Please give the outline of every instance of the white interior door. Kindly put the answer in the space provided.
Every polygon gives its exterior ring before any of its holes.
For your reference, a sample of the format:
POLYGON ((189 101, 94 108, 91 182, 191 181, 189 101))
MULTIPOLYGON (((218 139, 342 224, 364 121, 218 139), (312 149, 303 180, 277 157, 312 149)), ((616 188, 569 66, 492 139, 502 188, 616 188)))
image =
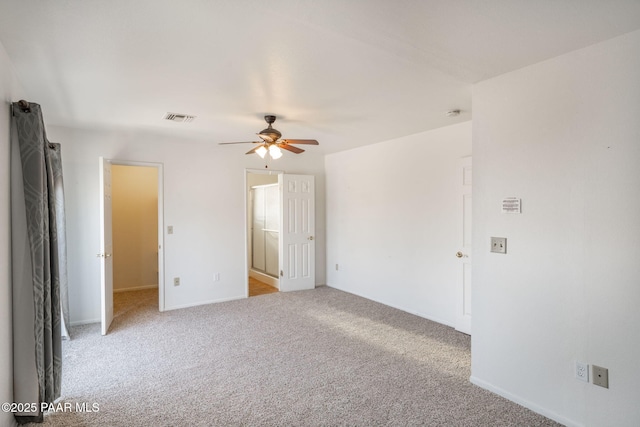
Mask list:
POLYGON ((110 161, 100 156, 99 162, 100 180, 100 251, 99 255, 101 264, 101 326, 102 335, 106 335, 113 319, 113 289, 112 224, 111 165, 110 161))
POLYGON ((458 196, 459 204, 458 210, 459 224, 458 252, 454 255, 458 258, 457 275, 457 306, 456 329, 467 334, 471 334, 471 294, 472 284, 471 280, 472 262, 472 167, 472 157, 461 158, 459 169, 459 192, 458 196))
POLYGON ((315 199, 314 176, 301 175, 281 174, 279 178, 282 210, 280 232, 280 291, 288 291, 314 289, 315 283, 315 199))

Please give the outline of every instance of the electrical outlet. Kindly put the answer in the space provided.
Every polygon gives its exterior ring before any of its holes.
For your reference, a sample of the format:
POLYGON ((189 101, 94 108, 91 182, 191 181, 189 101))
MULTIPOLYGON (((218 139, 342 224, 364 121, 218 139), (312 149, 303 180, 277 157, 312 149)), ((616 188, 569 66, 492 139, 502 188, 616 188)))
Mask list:
POLYGON ((609 388, 608 377, 608 369, 594 365, 592 367, 593 380, 593 384, 606 388, 609 388))
POLYGON ((173 226, 169 225, 171 226, 167 226, 167 234, 172 234, 174 233, 174 229, 173 226))
POLYGON ((338 271, 339 269, 339 264, 336 263, 335 266, 335 270, 338 271))
POLYGON ((491 237, 491 246, 490 251, 494 253, 498 253, 505 254, 507 253, 507 240, 506 238, 498 237, 491 237))
POLYGON ((179 286, 180 284, 180 279, 179 277, 175 277, 174 280, 174 286, 179 286))
POLYGON ((575 375, 576 379, 581 380, 579 381, 589 382, 589 365, 585 363, 576 360, 575 365, 575 375))

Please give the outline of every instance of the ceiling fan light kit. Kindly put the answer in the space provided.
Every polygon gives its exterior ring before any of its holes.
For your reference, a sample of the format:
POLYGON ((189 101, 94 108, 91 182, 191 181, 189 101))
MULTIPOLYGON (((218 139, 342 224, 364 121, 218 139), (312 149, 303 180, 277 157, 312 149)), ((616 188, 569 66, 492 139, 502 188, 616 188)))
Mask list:
POLYGON ((282 150, 289 151, 298 154, 306 151, 290 144, 320 145, 317 140, 305 139, 280 139, 282 135, 279 131, 271 126, 276 120, 276 115, 267 115, 263 117, 269 126, 257 134, 262 141, 233 142, 227 143, 220 143, 220 145, 250 143, 261 145, 247 152, 246 154, 258 154, 261 158, 265 158, 266 154, 269 153, 270 157, 275 160, 280 158, 283 154, 282 150))
MULTIPOLYGON (((255 152, 263 159, 268 151, 267 148, 263 145, 262 145, 256 149, 255 152)), ((249 154, 248 152, 247 154, 249 154)))
POLYGON ((270 145, 268 150, 271 157, 271 158, 275 160, 283 156, 282 152, 278 146, 274 144, 273 144, 271 145, 270 145))

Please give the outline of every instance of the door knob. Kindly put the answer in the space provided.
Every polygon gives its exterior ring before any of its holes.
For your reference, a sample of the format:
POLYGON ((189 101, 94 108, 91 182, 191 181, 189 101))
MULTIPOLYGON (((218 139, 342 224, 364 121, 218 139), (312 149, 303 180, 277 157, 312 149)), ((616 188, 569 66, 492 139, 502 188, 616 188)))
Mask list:
POLYGON ((457 256, 455 257, 461 258, 465 255, 462 252, 458 251, 455 255, 457 256))
POLYGON ((314 239, 313 236, 309 236, 311 237, 308 237, 308 240, 312 241, 314 239))

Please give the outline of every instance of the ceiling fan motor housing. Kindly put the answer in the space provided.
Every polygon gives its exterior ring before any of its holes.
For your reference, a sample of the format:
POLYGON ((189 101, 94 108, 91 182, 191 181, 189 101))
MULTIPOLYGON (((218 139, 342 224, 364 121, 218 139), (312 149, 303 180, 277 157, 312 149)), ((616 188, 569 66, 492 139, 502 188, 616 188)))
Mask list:
POLYGON ((269 124, 268 128, 262 130, 257 134, 266 142, 273 143, 280 139, 282 135, 277 129, 272 128, 272 123, 274 123, 277 117, 273 115, 265 115, 265 121, 269 124))

